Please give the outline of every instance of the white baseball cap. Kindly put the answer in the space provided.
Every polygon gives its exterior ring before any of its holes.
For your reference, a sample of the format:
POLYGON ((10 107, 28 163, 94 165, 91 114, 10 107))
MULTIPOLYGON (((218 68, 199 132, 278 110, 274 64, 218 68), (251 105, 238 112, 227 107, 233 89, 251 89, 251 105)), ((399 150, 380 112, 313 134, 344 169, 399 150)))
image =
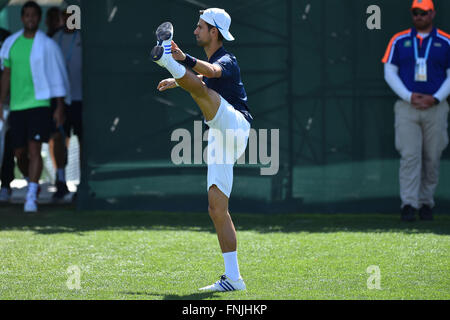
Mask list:
POLYGON ((235 39, 231 34, 229 30, 231 23, 231 18, 229 14, 223 9, 217 8, 210 8, 205 10, 199 18, 203 20, 207 23, 217 28, 226 40, 231 41, 235 39))

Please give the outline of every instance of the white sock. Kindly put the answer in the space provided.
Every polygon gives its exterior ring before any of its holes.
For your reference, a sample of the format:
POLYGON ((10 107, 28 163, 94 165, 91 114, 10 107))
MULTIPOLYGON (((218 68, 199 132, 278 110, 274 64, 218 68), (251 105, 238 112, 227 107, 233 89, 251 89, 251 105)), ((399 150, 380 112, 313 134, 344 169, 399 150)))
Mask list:
POLYGON ((170 55, 167 60, 167 64, 166 68, 172 75, 175 79, 179 79, 183 77, 186 73, 186 68, 182 65, 180 64, 170 55))
POLYGON ((237 281, 240 277, 239 267, 238 262, 237 255, 237 251, 232 252, 224 253, 223 252, 223 256, 225 264, 225 275, 230 279, 233 281, 237 281))
POLYGON ((27 200, 36 200, 37 198, 37 193, 39 185, 38 183, 30 182, 29 185, 27 195, 27 200))
POLYGON ((66 182, 65 171, 64 167, 63 169, 57 169, 56 176, 57 174, 57 181, 64 182, 66 182))

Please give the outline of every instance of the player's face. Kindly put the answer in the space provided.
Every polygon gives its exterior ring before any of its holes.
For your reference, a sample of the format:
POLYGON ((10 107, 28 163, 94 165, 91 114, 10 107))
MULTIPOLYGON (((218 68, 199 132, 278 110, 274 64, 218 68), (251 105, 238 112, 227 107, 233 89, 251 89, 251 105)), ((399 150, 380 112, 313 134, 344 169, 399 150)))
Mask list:
POLYGON ((428 28, 432 25, 434 17, 435 17, 435 12, 433 11, 425 11, 418 9, 414 9, 412 12, 413 23, 417 30, 423 30, 428 28))
POLYGON ((27 30, 33 31, 37 30, 39 25, 40 20, 41 16, 40 18, 38 11, 34 8, 30 7, 29 8, 25 8, 24 13, 22 17, 22 22, 26 31, 27 30))
POLYGON ((199 19, 199 21, 197 25, 197 27, 194 31, 194 34, 196 37, 197 44, 202 47, 206 46, 210 43, 212 38, 207 25, 206 22, 201 19, 199 19))

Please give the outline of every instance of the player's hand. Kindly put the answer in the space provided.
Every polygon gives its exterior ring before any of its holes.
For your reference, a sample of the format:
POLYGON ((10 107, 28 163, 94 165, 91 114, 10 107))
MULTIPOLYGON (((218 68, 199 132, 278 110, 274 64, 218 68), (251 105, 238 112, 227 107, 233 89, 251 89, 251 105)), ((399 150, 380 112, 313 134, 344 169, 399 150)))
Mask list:
POLYGON ((161 92, 170 89, 176 88, 177 86, 176 82, 174 78, 171 78, 163 80, 158 84, 157 89, 161 92))
POLYGON ((182 51, 173 40, 172 42, 172 55, 175 60, 180 61, 184 61, 186 58, 186 56, 182 51))

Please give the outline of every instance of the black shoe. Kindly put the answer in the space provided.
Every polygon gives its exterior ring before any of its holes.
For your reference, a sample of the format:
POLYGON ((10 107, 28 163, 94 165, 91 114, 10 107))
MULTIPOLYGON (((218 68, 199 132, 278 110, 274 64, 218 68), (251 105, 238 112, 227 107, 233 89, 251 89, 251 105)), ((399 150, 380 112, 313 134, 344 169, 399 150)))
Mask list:
POLYGON ((53 194, 52 199, 55 200, 61 200, 70 192, 65 182, 57 181, 56 184, 57 191, 53 194))
POLYGON ((401 219, 402 221, 411 222, 415 221, 415 211, 416 211, 412 206, 408 205, 407 205, 403 207, 401 214, 401 219))
POLYGON ((419 212, 420 220, 427 221, 432 221, 433 219, 433 215, 431 207, 428 206, 428 205, 424 205, 420 208, 419 212))

